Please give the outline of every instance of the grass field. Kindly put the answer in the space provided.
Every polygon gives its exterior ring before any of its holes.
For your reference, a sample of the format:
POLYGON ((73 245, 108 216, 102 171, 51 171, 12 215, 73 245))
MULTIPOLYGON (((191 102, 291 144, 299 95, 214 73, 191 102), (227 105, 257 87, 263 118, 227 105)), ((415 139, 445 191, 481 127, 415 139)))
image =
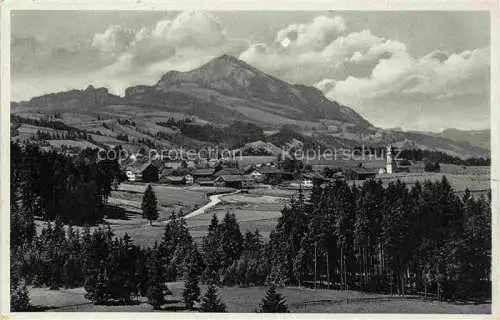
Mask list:
MULTIPOLYGON (((170 212, 173 208, 177 211, 181 210, 186 213, 203 204, 208 201, 207 193, 216 191, 221 192, 227 192, 228 188, 205 188, 179 187, 157 184, 153 184, 153 189, 157 197, 159 206, 166 212, 170 212)), ((119 206, 126 205, 126 209, 135 212, 140 212, 140 206, 146 186, 146 184, 133 184, 125 183, 120 185, 119 189, 112 192, 109 203, 121 205, 119 206)))
MULTIPOLYGON (((425 173, 398 173, 390 175, 381 175, 377 176, 384 184, 386 187, 390 182, 394 182, 398 179, 410 186, 414 185, 418 181, 422 183, 427 180, 432 181, 438 181, 442 179, 443 175, 445 175, 453 189, 459 193, 463 193, 467 187, 475 195, 486 194, 490 187, 490 175, 488 174, 473 173, 467 174, 448 174, 427 172, 425 173)), ((357 181, 358 185, 363 181, 357 181)))
POLYGON ((191 234, 195 240, 199 241, 206 233, 213 214, 216 214, 220 222, 226 213, 230 212, 234 213, 242 233, 258 230, 266 240, 269 236, 269 234, 274 228, 278 219, 281 215, 281 210, 288 200, 287 198, 267 195, 243 194, 235 194, 221 197, 222 202, 215 207, 201 215, 188 219, 187 223, 191 234))
MULTIPOLYGON (((290 312, 329 313, 399 313, 462 313, 485 314, 490 313, 491 304, 455 304, 443 302, 421 300, 381 294, 365 293, 357 291, 345 291, 291 287, 278 288, 278 290, 286 299, 290 312)), ((30 298, 33 305, 43 307, 48 311, 79 312, 153 312, 151 305, 147 304, 145 298, 140 298, 136 304, 125 306, 100 306, 94 305, 84 297, 85 292, 83 288, 52 290, 45 288, 37 288, 29 287, 30 298)), ((254 312, 259 306, 261 300, 264 296, 268 287, 258 287, 242 288, 236 287, 219 287, 219 295, 227 307, 228 312, 254 312)), ((167 283, 172 295, 167 297, 167 303, 163 307, 163 311, 185 311, 182 297, 183 283, 179 282, 167 283)), ((200 285, 202 293, 206 290, 206 286, 200 285)))

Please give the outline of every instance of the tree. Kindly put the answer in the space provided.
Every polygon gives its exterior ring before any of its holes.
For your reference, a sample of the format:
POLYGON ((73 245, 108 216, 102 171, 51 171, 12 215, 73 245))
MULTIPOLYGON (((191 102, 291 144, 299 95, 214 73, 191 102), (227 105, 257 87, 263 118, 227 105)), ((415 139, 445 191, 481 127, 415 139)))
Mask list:
POLYGON ((280 294, 276 292, 276 286, 273 284, 267 291, 265 296, 262 301, 261 306, 259 311, 266 313, 283 313, 288 312, 288 308, 286 304, 286 299, 280 294))
POLYGON ((235 261, 239 258, 242 250, 243 242, 243 237, 240 231, 239 226, 236 220, 234 213, 227 212, 221 224, 218 225, 218 234, 221 246, 224 253, 224 267, 227 268, 235 261))
POLYGON ((166 301, 165 299, 165 295, 170 293, 165 283, 165 274, 162 257, 156 242, 152 253, 148 262, 148 272, 149 280, 147 292, 148 303, 152 305, 155 310, 159 310, 166 301))
POLYGON ((226 312, 226 306, 217 295, 217 289, 214 285, 210 285, 204 295, 202 299, 200 311, 203 312, 226 312))
POLYGON ((199 282, 196 268, 192 267, 190 270, 186 280, 185 281, 185 288, 182 295, 186 306, 189 309, 193 309, 194 302, 199 302, 200 290, 198 283, 199 282))
POLYGON ((429 172, 440 172, 440 166, 439 162, 426 161, 424 167, 424 171, 429 172))
POLYGON ((216 215, 214 214, 212 217, 211 222, 208 228, 208 233, 203 239, 203 261, 205 265, 205 269, 203 270, 202 279, 203 283, 215 284, 219 282, 219 269, 222 268, 223 260, 224 253, 221 246, 219 234, 219 223, 216 215))
POLYGON ((11 260, 11 279, 10 283, 11 305, 11 311, 18 312, 29 311, 30 305, 29 295, 25 283, 21 278, 21 263, 19 255, 17 252, 13 252, 11 260))
POLYGON ((151 225, 152 225, 152 221, 157 219, 158 217, 157 202, 156 196, 151 186, 152 185, 148 185, 144 193, 141 206, 142 210, 142 216, 147 219, 148 219, 151 225))

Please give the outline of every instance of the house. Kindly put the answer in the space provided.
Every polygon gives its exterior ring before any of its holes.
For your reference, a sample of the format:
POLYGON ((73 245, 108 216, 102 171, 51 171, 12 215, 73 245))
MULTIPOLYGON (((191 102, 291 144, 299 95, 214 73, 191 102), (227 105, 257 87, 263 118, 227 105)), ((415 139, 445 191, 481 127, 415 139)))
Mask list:
POLYGON ((185 183, 189 185, 192 185, 194 182, 194 178, 191 174, 187 174, 183 177, 185 178, 185 183))
POLYGON ((254 185, 254 180, 251 176, 247 175, 222 175, 224 176, 219 176, 215 181, 214 185, 220 187, 228 187, 240 189, 245 189, 252 188, 254 185))
POLYGON ((365 180, 373 178, 377 175, 378 171, 377 169, 372 169, 362 168, 356 167, 358 168, 349 168, 345 170, 344 175, 347 180, 365 180))
POLYGON ((288 172, 283 171, 274 166, 270 165, 268 166, 259 166, 255 168, 248 169, 246 172, 253 177, 255 181, 260 182, 265 182, 285 180, 293 180, 293 174, 288 172))
POLYGON ((302 174, 302 176, 304 179, 311 180, 313 184, 316 183, 323 183, 329 179, 326 178, 322 175, 316 172, 310 172, 302 174))
POLYGON ((183 185, 187 182, 186 181, 184 176, 167 176, 162 178, 162 183, 163 181, 165 182, 174 185, 183 185))
POLYGON ((303 179, 298 181, 292 182, 289 185, 289 187, 299 189, 312 189, 313 187, 313 181, 310 179, 303 179))
POLYGON ((145 163, 127 167, 125 171, 126 176, 129 181, 155 182, 159 181, 159 170, 158 166, 154 163, 150 162, 145 163))
POLYGON ((164 167, 167 168, 174 169, 187 168, 187 165, 185 161, 181 159, 179 160, 168 160, 164 162, 164 167))
POLYGON ((193 177, 195 182, 196 182, 201 178, 203 178, 205 180, 208 178, 212 180, 215 172, 215 169, 211 168, 208 169, 196 169, 191 172, 191 174, 193 177))
POLYGON ((127 178, 128 181, 133 182, 139 181, 143 178, 142 177, 138 171, 137 168, 131 167, 127 167, 125 170, 125 174, 127 178))
POLYGON ((139 168, 139 172, 141 173, 142 177, 141 181, 144 182, 157 182, 159 178, 159 171, 158 167, 153 164, 149 162, 150 163, 146 163, 139 168))
POLYGON ((214 186, 214 180, 211 178, 198 178, 196 181, 197 184, 201 186, 214 186))
POLYGON ((214 173, 214 177, 216 178, 220 176, 227 175, 240 175, 243 173, 237 168, 222 168, 214 173))
POLYGON ((193 183, 193 179, 192 175, 188 174, 184 175, 178 176, 168 175, 161 176, 160 181, 161 182, 170 184, 175 185, 192 185, 193 183))

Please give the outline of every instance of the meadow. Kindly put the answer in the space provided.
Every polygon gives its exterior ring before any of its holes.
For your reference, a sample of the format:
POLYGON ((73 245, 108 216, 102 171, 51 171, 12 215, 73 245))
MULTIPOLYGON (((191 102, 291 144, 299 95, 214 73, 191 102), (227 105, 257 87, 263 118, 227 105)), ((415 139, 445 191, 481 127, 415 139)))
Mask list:
MULTIPOLYGON (((278 290, 286 299, 290 312, 295 313, 307 312, 315 313, 435 313, 458 314, 462 313, 481 314, 491 313, 491 304, 460 304, 425 300, 411 296, 403 297, 395 295, 368 293, 357 291, 347 291, 290 287, 278 288, 278 290)), ((45 288, 39 288, 29 287, 30 297, 33 304, 43 310, 54 312, 149 312, 154 311, 151 305, 147 304, 144 298, 140 298, 135 305, 113 306, 94 305, 84 297, 85 292, 83 288, 52 290, 45 288)), ((255 312, 265 294, 267 287, 253 287, 245 288, 234 286, 219 288, 219 296, 226 305, 228 312, 255 312)), ((167 302, 163 307, 163 311, 186 311, 182 300, 183 282, 172 282, 167 284, 172 294, 167 297, 167 302)), ((206 285, 199 285, 202 293, 206 290, 206 285)))

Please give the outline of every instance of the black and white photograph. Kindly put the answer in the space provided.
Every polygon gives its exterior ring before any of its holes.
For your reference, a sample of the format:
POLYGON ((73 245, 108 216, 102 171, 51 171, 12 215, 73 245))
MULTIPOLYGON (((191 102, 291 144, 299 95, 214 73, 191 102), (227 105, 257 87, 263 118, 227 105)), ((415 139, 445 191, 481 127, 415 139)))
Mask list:
POLYGON ((491 316, 494 296, 492 209, 499 193, 492 180, 494 145, 491 132, 494 114, 492 77, 494 2, 485 1, 474 10, 336 10, 334 5, 317 10, 273 9, 221 9, 162 7, 152 10, 86 9, 31 8, 2 11, 2 55, 2 72, 8 68, 7 86, 2 85, 2 115, 2 154, 4 166, 2 208, 7 243, 2 252, 11 262, 3 267, 10 289, 10 303, 2 313, 10 316, 20 312, 99 312, 102 318, 111 312, 152 312, 170 317, 190 313, 285 313, 332 314, 466 314, 491 316))

